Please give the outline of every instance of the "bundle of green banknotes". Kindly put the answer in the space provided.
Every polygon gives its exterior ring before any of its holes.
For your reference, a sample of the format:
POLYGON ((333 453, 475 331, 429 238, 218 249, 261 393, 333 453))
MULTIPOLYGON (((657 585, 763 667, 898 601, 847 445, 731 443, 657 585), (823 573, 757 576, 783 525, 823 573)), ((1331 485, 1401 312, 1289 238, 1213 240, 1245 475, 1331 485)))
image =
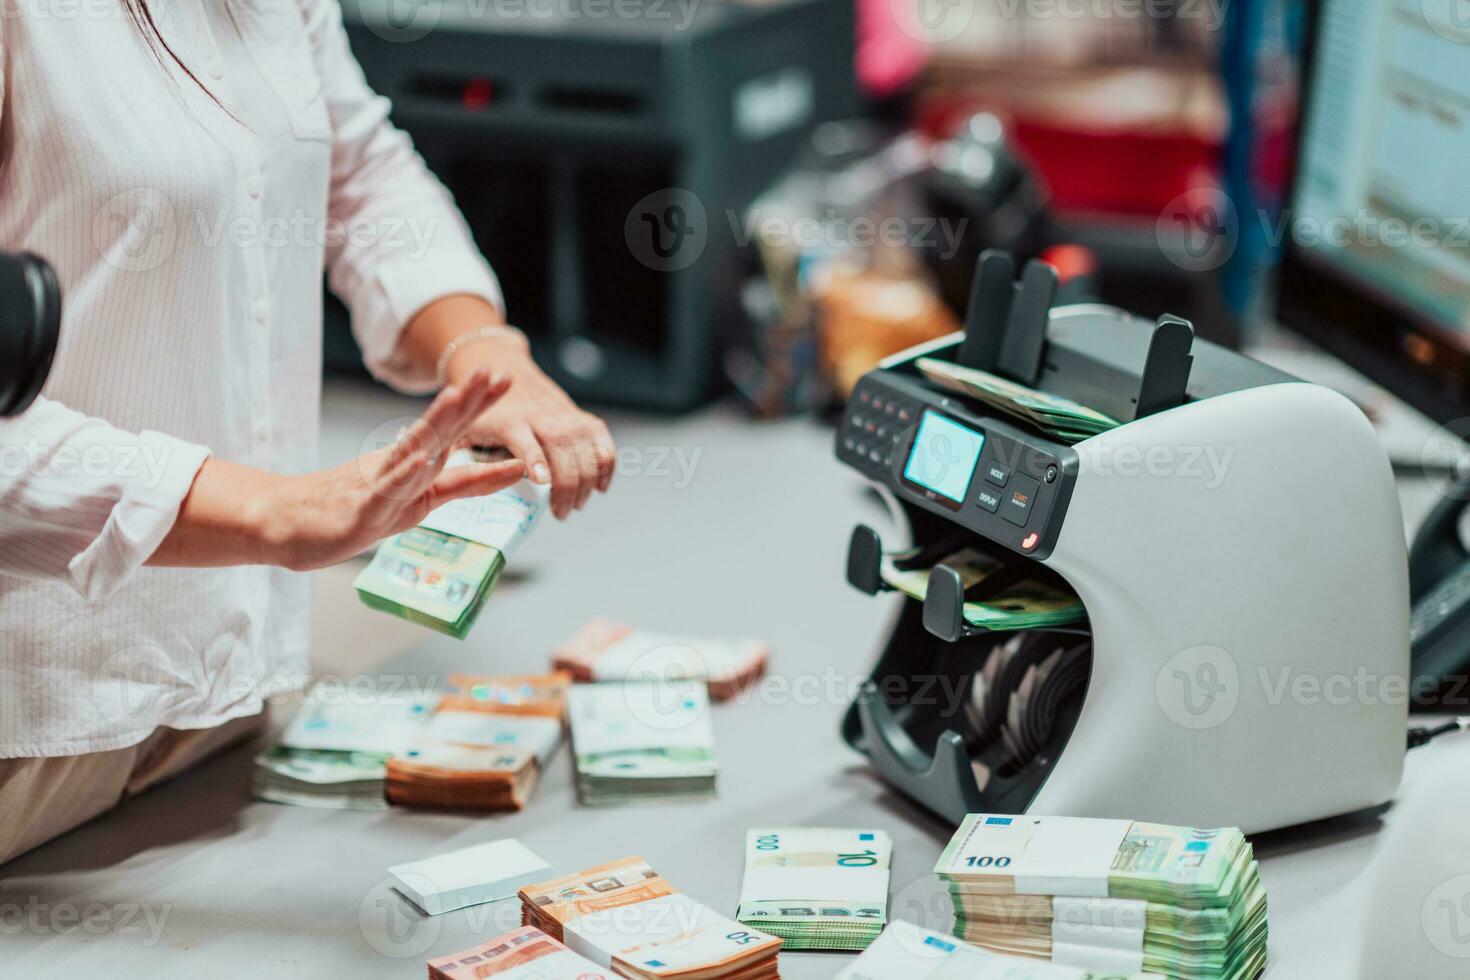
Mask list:
MULTIPOLYGON (((1032 629, 1078 622, 1085 617, 1084 605, 1075 594, 1057 585, 1033 579, 1027 579, 1014 583, 983 600, 965 601, 963 608, 964 619, 972 625, 996 631, 1032 629)), ((933 565, 944 564, 959 573, 966 593, 983 588, 985 582, 1005 567, 1001 561, 973 547, 964 547, 927 566, 916 560, 921 554, 917 551, 885 555, 880 570, 881 578, 889 586, 921 601, 927 596, 929 580, 933 565)))
MULTIPOLYGON (((456 500, 435 509, 416 527, 385 540, 353 584, 364 604, 463 640, 468 633, 510 557, 539 520, 547 505, 547 487, 523 480, 511 487, 489 496, 456 500)), ((467 463, 484 454, 459 451, 451 458, 450 465, 467 463)))
POLYGON ((955 911, 955 933, 965 941, 999 953, 1028 956, 1121 974, 1143 971, 1181 980, 1250 980, 1264 967, 1267 942, 1267 901, 1250 844, 1237 828, 1204 830, 1122 820, 1012 815, 969 814, 940 857, 934 872, 948 884, 955 911))
POLYGON ((919 358, 915 364, 927 380, 946 389, 978 400, 991 407, 1027 422, 1062 441, 1074 443, 1117 427, 1120 422, 1104 413, 1061 396, 1035 389, 985 371, 933 358, 919 358))
POLYGON ((769 827, 748 830, 746 839, 745 866, 737 917, 741 923, 782 938, 784 949, 862 950, 872 943, 882 931, 887 917, 888 893, 893 846, 890 836, 882 830, 808 827, 769 827))

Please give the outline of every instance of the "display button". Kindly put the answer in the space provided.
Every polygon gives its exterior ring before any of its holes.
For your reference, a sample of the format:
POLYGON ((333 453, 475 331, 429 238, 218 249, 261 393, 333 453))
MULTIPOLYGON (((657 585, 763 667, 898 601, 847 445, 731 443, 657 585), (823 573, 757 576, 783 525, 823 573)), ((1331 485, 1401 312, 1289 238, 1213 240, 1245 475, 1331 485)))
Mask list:
POLYGON ((1000 493, 989 488, 982 486, 977 493, 977 502, 982 508, 991 513, 996 513, 998 510, 1002 501, 1002 497, 1000 493))
POLYGON ((1010 472, 1009 468, 993 463, 987 463, 985 466, 985 477, 987 481, 998 487, 1004 487, 1010 476, 1010 472))
POLYGON ((1039 482, 1030 477, 1019 474, 1014 477, 1011 488, 1004 495, 1004 504, 1001 515, 1008 521, 1019 527, 1025 527, 1032 510, 1039 487, 1039 482))

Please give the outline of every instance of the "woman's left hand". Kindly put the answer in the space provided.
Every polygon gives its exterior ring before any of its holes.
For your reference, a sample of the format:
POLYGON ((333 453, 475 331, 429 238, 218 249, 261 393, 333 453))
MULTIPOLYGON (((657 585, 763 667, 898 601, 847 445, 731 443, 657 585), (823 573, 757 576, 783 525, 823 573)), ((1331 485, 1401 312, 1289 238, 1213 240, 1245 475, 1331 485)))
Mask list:
POLYGON ((551 512, 560 520, 584 506, 594 491, 605 492, 610 486, 616 462, 616 446, 603 420, 579 408, 568 395, 537 366, 520 338, 485 339, 459 350, 446 367, 446 377, 451 383, 483 366, 493 366, 494 371, 511 379, 510 389, 470 426, 468 434, 472 444, 502 446, 523 463, 533 482, 551 483, 551 512))

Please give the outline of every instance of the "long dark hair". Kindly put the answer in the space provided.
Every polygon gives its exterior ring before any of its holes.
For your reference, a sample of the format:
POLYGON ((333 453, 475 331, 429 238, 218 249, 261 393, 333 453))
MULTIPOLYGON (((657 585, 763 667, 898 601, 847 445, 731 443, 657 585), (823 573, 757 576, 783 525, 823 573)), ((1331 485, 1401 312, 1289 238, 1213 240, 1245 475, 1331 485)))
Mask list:
POLYGON ((195 74, 191 68, 179 57, 159 30, 146 0, 123 0, 129 16, 159 63, 164 66, 164 55, 179 67, 191 81, 224 111, 233 118, 237 118, 195 74))

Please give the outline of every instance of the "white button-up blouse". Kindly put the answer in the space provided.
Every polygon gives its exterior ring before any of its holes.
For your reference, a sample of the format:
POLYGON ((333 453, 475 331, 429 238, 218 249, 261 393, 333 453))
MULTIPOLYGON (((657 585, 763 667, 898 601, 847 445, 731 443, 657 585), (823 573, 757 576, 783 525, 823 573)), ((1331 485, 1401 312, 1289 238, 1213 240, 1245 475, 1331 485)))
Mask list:
POLYGON ((388 103, 369 90, 347 44, 336 0, 147 0, 160 34, 215 100, 161 51, 155 55, 119 0, 0 0, 0 249, 36 252, 55 265, 65 297, 60 349, 43 397, 24 415, 0 422, 0 758, 68 755, 133 745, 158 726, 200 728, 258 711, 267 697, 299 685, 306 674, 308 580, 268 566, 202 570, 141 567, 166 534, 199 466, 208 455, 287 473, 314 467, 319 416, 323 269, 348 307, 371 370, 402 388, 425 391, 433 372, 394 359, 400 331, 413 314, 436 297, 467 292, 500 303, 498 288, 444 187, 427 170, 406 137, 386 122, 388 103))

